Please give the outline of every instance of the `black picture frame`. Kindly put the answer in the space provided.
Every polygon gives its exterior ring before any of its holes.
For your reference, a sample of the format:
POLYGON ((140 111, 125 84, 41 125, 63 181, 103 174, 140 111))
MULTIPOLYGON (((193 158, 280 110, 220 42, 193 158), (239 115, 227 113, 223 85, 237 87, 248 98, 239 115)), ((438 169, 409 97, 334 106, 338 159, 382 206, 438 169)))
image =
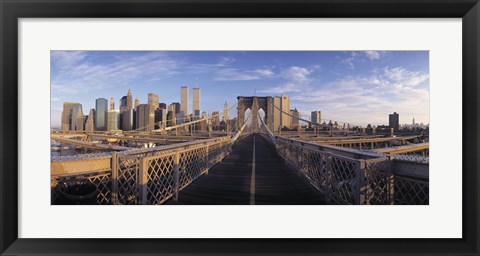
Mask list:
MULTIPOLYGON (((257 1, 245 0, 142 0, 99 1, 85 0, 0 0, 1 34, 0 136, 0 255, 165 255, 307 255, 409 255, 414 254, 427 255, 480 255, 479 235, 479 146, 479 66, 480 6, 477 0, 298 0, 261 0, 257 1), (18 18, 47 18, 51 17, 107 17, 111 18, 148 17, 238 17, 246 18, 303 17, 328 17, 411 18, 415 17, 430 18, 462 18, 463 61, 462 108, 462 145, 463 153, 462 173, 463 177, 462 220, 463 239, 457 239, 24 239, 18 238, 18 130, 17 117, 18 95, 18 18)), ((376 228, 388 228, 388 224, 379 224, 376 228)))

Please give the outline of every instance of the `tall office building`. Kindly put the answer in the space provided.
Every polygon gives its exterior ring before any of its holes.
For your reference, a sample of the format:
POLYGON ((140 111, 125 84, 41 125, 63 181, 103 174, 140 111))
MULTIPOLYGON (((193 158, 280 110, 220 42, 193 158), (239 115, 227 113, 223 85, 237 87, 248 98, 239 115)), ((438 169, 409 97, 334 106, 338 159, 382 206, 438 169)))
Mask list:
POLYGON ((311 122, 314 123, 321 123, 321 111, 312 111, 311 114, 311 122))
POLYGON ((154 93, 149 93, 148 96, 148 104, 153 106, 154 110, 155 109, 159 107, 159 95, 158 95, 154 93))
POLYGON ((157 106, 161 109, 167 109, 167 107, 166 103, 159 103, 159 106, 157 106))
POLYGON ((78 104, 80 104, 76 102, 64 102, 63 104, 63 108, 61 122, 61 129, 64 130, 72 130, 71 124, 72 110, 73 105, 78 104))
POLYGON ((161 128, 165 128, 166 127, 167 115, 167 109, 165 108, 158 108, 156 109, 155 110, 155 129, 161 128))
POLYGON ((274 130, 278 130, 278 129, 286 127, 286 128, 290 128, 291 121, 290 112, 290 101, 288 96, 286 95, 282 95, 280 96, 275 96, 274 99, 274 105, 273 109, 274 115, 274 130))
POLYGON ((196 87, 197 88, 193 88, 193 96, 192 113, 195 118, 201 117, 200 116, 200 88, 196 87))
POLYGON ((132 104, 132 94, 130 89, 129 88, 127 95, 127 107, 128 109, 132 109, 133 105, 132 104))
POLYGON ((211 123, 212 121, 212 127, 214 130, 218 130, 220 127, 220 122, 219 111, 213 111, 212 114, 211 123))
POLYGON ((136 128, 137 130, 146 131, 150 131, 154 129, 154 109, 153 105, 147 104, 141 104, 137 107, 136 114, 136 128))
POLYGON ((399 128, 399 114, 395 112, 393 114, 389 114, 389 127, 394 129, 395 132, 397 132, 399 128))
POLYGON ((128 131, 133 129, 133 113, 134 113, 133 109, 129 108, 131 109, 127 109, 120 114, 121 116, 121 129, 124 131, 128 131))
POLYGON ((95 109, 90 109, 89 115, 87 116, 85 126, 85 131, 91 132, 94 131, 94 125, 95 113, 95 109))
MULTIPOLYGON (((177 108, 177 107, 176 103, 171 103, 173 104, 168 105, 167 114, 167 126, 173 126, 177 124, 176 120, 177 108)), ((178 102, 177 104, 179 105, 178 102)))
POLYGON ((71 130, 79 131, 83 131, 84 129, 84 116, 82 106, 81 104, 75 104, 72 106, 72 110, 71 125, 72 129, 71 130))
POLYGON ((120 100, 120 105, 119 110, 120 108, 120 113, 122 113, 126 110, 128 109, 127 104, 127 96, 123 96, 120 100))
POLYGON ((175 114, 177 114, 181 112, 181 104, 177 102, 173 102, 172 105, 175 105, 175 114))
POLYGON ((223 116, 223 120, 227 121, 228 119, 229 121, 228 106, 227 102, 226 101, 224 105, 223 116))
POLYGON ((101 131, 105 131, 106 129, 107 112, 108 104, 108 100, 104 98, 99 98, 97 99, 96 100, 96 104, 95 108, 96 112, 94 124, 95 126, 95 130, 101 131))
POLYGON ((299 111, 295 108, 296 109, 290 110, 290 114, 294 117, 291 118, 291 123, 290 128, 295 129, 297 129, 298 128, 300 124, 299 121, 300 115, 299 111))
POLYGON ((140 104, 140 100, 137 98, 139 97, 137 97, 134 102, 134 107, 135 111, 140 104))
POLYGON ((120 116, 119 110, 117 109, 118 110, 112 109, 114 110, 108 110, 107 113, 107 131, 119 130, 120 116))
POLYGON ((185 114, 183 115, 188 115, 188 86, 182 86, 181 89, 181 97, 180 108, 179 112, 183 112, 185 114))
POLYGON ((110 106, 109 110, 114 110, 115 108, 115 102, 114 98, 111 98, 110 101, 110 106))

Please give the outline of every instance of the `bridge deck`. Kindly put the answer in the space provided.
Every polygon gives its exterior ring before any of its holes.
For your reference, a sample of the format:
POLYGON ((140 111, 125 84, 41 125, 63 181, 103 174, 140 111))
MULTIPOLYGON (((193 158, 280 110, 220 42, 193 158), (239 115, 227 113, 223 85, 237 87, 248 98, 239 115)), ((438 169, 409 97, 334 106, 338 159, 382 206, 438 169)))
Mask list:
POLYGON ((202 176, 181 191, 177 202, 170 200, 166 204, 212 205, 264 204, 269 205, 277 204, 284 205, 300 205, 325 204, 323 194, 313 187, 308 180, 283 163, 282 159, 275 154, 275 150, 261 135, 249 135, 242 140, 238 141, 231 154, 210 170, 208 175, 202 176), (254 150, 255 148, 255 161, 253 161, 254 150))

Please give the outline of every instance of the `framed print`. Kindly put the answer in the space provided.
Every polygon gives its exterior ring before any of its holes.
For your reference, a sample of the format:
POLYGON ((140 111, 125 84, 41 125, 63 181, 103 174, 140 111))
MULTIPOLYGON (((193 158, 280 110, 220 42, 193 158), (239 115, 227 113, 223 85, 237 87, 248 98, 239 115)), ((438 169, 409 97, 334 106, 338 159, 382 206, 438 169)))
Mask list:
POLYGON ((474 255, 479 254, 478 190, 478 41, 479 5, 477 1, 300 1, 237 2, 233 1, 41 1, 2 1, 0 114, 1 212, 0 255, 53 254, 126 254, 139 255, 244 254, 249 255, 276 254, 427 254, 474 255))

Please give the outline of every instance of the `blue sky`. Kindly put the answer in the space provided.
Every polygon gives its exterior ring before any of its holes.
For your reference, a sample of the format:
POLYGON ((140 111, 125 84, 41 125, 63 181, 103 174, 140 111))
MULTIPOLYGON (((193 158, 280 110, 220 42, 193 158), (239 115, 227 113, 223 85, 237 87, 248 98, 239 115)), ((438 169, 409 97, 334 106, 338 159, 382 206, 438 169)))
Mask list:
MULTIPOLYGON (((380 124, 388 124, 388 114, 395 112, 400 113, 400 123, 411 123, 413 117, 417 123, 429 123, 429 51, 51 51, 51 127, 59 127, 63 102, 72 101, 82 103, 85 114, 94 106, 96 98, 114 98, 118 109, 120 98, 127 94, 128 89, 132 90, 133 98, 138 97, 141 103, 146 103, 149 91, 160 95, 160 103, 180 102, 180 86, 189 85, 189 111, 191 111, 192 94, 191 88, 195 87, 196 79, 201 90, 201 111, 223 110, 225 100, 231 106, 237 102, 236 96, 251 96, 255 92, 257 96, 274 96, 285 94, 291 98, 291 108, 297 108, 306 119, 310 116, 310 111, 317 110, 322 111, 322 118, 355 125, 380 124)), ((236 108, 230 112, 230 116, 236 116, 236 108)))

